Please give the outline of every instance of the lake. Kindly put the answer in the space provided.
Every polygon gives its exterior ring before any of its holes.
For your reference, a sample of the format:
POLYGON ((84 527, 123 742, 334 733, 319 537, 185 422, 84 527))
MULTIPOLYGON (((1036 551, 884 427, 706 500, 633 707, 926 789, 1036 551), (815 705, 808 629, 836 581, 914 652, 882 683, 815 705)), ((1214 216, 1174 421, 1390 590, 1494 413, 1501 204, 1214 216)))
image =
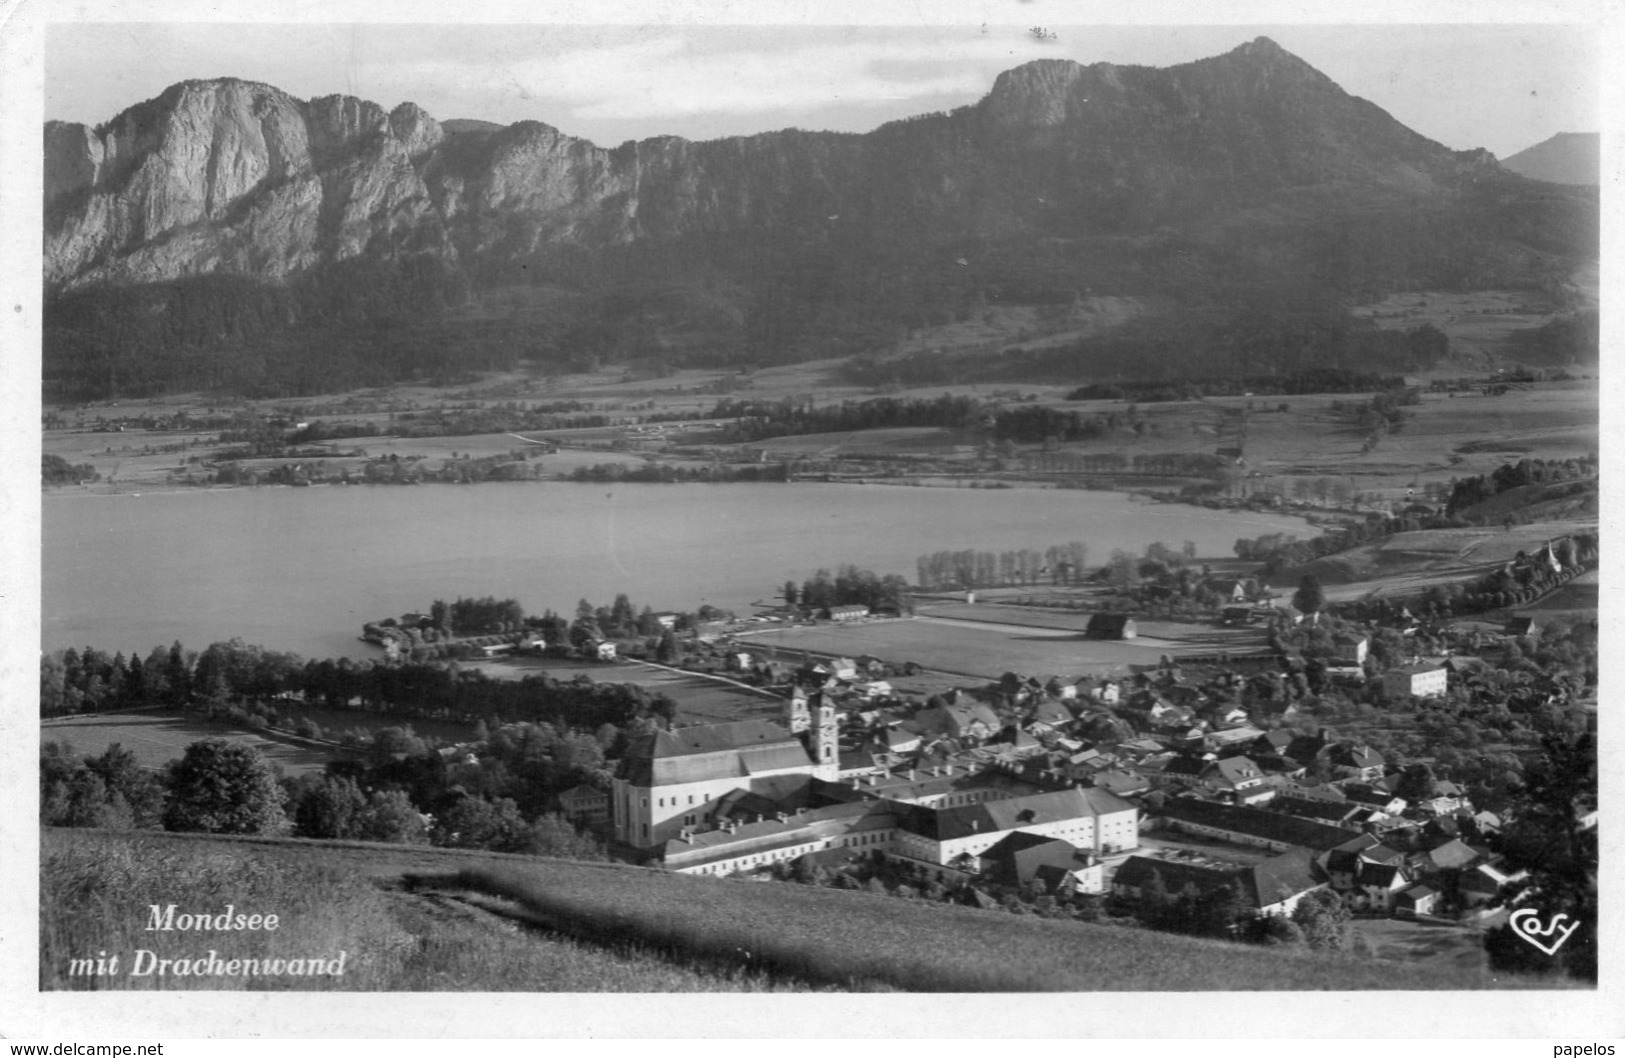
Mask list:
POLYGON ((1203 556, 1230 556, 1235 538, 1275 531, 1314 535, 1299 518, 1137 502, 1113 492, 1030 489, 993 490, 832 484, 615 485, 550 482, 460 486, 220 489, 127 495, 45 493, 42 499, 42 647, 85 647, 143 653, 177 639, 193 650, 230 637, 310 657, 374 655, 358 638, 362 624, 460 596, 516 598, 530 614, 550 608, 570 617, 581 597, 603 606, 624 591, 639 608, 693 610, 703 603, 744 612, 754 600, 770 599, 786 579, 805 580, 818 569, 846 563, 914 580, 917 555, 947 549, 1007 550, 1085 540, 1091 565, 1105 561, 1116 547, 1142 553, 1147 543, 1194 541, 1203 556))

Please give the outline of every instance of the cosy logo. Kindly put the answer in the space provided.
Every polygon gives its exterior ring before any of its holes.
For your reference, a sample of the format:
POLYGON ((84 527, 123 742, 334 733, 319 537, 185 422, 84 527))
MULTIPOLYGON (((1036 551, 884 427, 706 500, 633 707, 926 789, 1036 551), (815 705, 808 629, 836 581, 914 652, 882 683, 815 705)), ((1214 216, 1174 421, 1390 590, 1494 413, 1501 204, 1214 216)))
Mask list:
POLYGON ((1563 923, 1570 917, 1565 913, 1557 914, 1548 925, 1541 925, 1539 912, 1528 907, 1514 912, 1510 917, 1508 924, 1513 932, 1549 956, 1553 956, 1581 925, 1576 921, 1564 928, 1563 923))

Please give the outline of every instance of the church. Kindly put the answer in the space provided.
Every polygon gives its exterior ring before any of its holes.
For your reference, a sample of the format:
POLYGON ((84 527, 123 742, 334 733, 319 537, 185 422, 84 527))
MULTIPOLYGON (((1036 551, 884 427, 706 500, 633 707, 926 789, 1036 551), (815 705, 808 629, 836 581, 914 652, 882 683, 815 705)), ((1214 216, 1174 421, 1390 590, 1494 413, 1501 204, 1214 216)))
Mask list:
POLYGON ((804 699, 791 705, 791 726, 806 728, 801 736, 769 720, 749 720, 663 730, 636 740, 626 755, 621 776, 613 781, 612 801, 615 837, 635 848, 652 849, 693 830, 715 826, 717 809, 724 796, 739 790, 779 801, 797 785, 804 786, 813 778, 835 781, 839 767, 837 718, 833 704, 820 700, 810 711, 804 699))

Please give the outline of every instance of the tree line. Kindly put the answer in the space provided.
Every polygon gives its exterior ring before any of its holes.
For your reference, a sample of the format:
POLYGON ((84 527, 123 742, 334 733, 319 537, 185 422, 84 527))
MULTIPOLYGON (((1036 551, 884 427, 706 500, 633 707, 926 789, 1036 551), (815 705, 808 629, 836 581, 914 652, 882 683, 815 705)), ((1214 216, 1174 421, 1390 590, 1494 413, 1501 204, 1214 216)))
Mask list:
POLYGON ((710 419, 733 420, 723 428, 727 441, 755 441, 781 436, 841 432, 886 428, 915 427, 963 428, 980 424, 987 413, 981 400, 946 395, 932 399, 904 398, 882 398, 816 407, 809 402, 787 398, 776 402, 720 400, 709 414, 710 419))
POLYGON ((826 612, 832 607, 852 605, 867 606, 871 612, 899 614, 913 612, 907 581, 903 577, 893 574, 882 575, 844 563, 833 574, 827 569, 820 569, 798 588, 793 581, 786 581, 783 592, 787 605, 797 605, 809 610, 826 612))
POLYGON ((1206 377, 1176 381, 1147 379, 1091 383, 1071 391, 1066 399, 1075 401, 1113 399, 1143 402, 1197 400, 1205 397, 1254 395, 1265 396, 1344 392, 1375 392, 1404 386, 1403 377, 1335 367, 1307 367, 1275 375, 1244 375, 1233 377, 1206 377))
POLYGON ((403 663, 357 662, 347 658, 304 661, 294 654, 271 651, 236 640, 214 644, 200 653, 185 650, 178 642, 168 648, 156 647, 145 659, 86 647, 43 654, 40 664, 40 716, 47 717, 161 706, 246 722, 248 703, 264 703, 272 721, 277 721, 276 702, 285 698, 328 707, 415 718, 495 723, 513 720, 545 721, 568 727, 595 729, 606 723, 624 725, 645 716, 673 717, 676 704, 639 686, 574 679, 563 682, 543 673, 516 681, 491 678, 476 670, 459 671, 455 666, 409 661, 403 663))
POLYGON ((580 483, 679 483, 698 482, 721 483, 756 482, 784 482, 789 480, 789 466, 780 462, 740 465, 712 464, 697 466, 650 462, 634 466, 618 463, 597 464, 577 467, 570 473, 569 480, 580 483))
POLYGON ((1501 493, 1527 485, 1548 484, 1592 479, 1598 474, 1598 463, 1593 457, 1562 460, 1522 459, 1515 463, 1505 463, 1490 473, 1452 480, 1445 510, 1453 514, 1486 501, 1501 493))
POLYGON ((1088 548, 1084 542, 1075 541, 1064 544, 1053 545, 1042 551, 1028 548, 998 552, 979 550, 940 551, 916 559, 917 583, 923 589, 967 589, 1011 585, 1028 585, 1042 583, 1065 584, 1079 582, 1087 562, 1088 548))
POLYGON ((252 746, 219 737, 189 743, 181 756, 156 771, 140 768, 134 754, 115 743, 98 756, 76 756, 66 743, 46 742, 40 752, 40 822, 51 826, 239 834, 435 845, 591 859, 606 859, 601 842, 578 829, 558 812, 557 794, 580 784, 607 789, 611 766, 604 749, 626 741, 620 730, 606 727, 598 736, 559 730, 547 724, 520 723, 485 732, 466 755, 453 761, 412 737, 409 729, 378 740, 365 758, 331 762, 324 772, 283 778, 252 746))

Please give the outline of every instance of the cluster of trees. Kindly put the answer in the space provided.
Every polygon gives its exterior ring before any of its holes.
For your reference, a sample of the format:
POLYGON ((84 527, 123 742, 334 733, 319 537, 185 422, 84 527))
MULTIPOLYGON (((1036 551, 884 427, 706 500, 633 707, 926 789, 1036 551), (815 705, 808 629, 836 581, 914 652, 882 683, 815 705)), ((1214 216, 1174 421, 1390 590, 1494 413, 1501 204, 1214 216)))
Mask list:
POLYGON ((1321 889, 1303 896, 1289 915, 1262 915, 1246 905, 1238 885, 1220 885, 1201 891, 1192 883, 1175 892, 1169 891, 1159 872, 1153 870, 1151 880, 1129 910, 1143 926, 1161 931, 1266 944, 1300 944, 1314 951, 1349 951, 1355 946, 1351 914, 1336 894, 1321 889))
POLYGON ((735 465, 710 464, 701 466, 689 466, 650 462, 637 467, 614 463, 576 467, 570 474, 570 481, 600 483, 631 482, 635 483, 724 482, 783 482, 788 480, 789 469, 786 463, 735 465))
POLYGON ((1590 458, 1561 460, 1526 459, 1513 463, 1506 463, 1487 474, 1452 480, 1446 506, 1447 511, 1453 514, 1486 501, 1503 492, 1528 485, 1542 485, 1592 479, 1598 474, 1598 463, 1590 458))
POLYGON ((1411 597, 1385 596, 1379 599, 1354 601, 1339 604, 1339 610, 1348 616, 1381 621, 1394 620, 1402 608, 1413 610, 1413 616, 1439 617, 1513 607, 1530 603, 1596 565, 1598 557, 1598 538, 1593 532, 1562 539, 1553 543, 1553 553, 1563 567, 1555 571, 1549 564, 1522 553, 1509 564, 1475 581, 1431 586, 1411 597))
POLYGON ((862 605, 877 613, 911 613, 913 608, 907 581, 903 577, 893 574, 882 575, 844 563, 833 574, 827 569, 820 569, 797 589, 793 581, 786 582, 783 591, 787 605, 798 605, 804 609, 826 613, 833 606, 862 605))
POLYGON ((42 485, 53 486, 94 482, 100 479, 100 475, 91 464, 71 464, 63 457, 45 453, 42 457, 42 485))
POLYGON ((1092 439, 1125 430, 1141 435, 1150 428, 1149 421, 1140 415, 1137 406, 1131 405, 1122 413, 1114 411, 1096 415, 1089 415, 1038 405, 1000 409, 994 419, 993 434, 996 439, 1022 443, 1052 443, 1092 439))
POLYGON ((1307 367, 1277 375, 1245 375, 1233 377, 1206 377, 1181 380, 1131 380, 1093 383, 1078 388, 1067 395, 1068 400, 1122 399, 1147 403, 1159 401, 1192 400, 1210 396, 1240 396, 1250 394, 1265 396, 1341 392, 1372 392, 1404 386, 1404 378, 1334 367, 1307 367))
MULTIPOLYGON (((470 402, 462 407, 442 407, 424 411, 404 411, 392 418, 391 431, 399 436, 414 438, 608 427, 614 423, 608 415, 593 411, 593 406, 574 400, 534 403, 510 401, 489 404, 470 402)), ((312 423, 310 428, 314 429, 320 424, 312 423)))
POLYGON ((525 622, 525 614, 520 603, 511 598, 501 600, 488 596, 476 599, 459 597, 450 604, 438 599, 432 603, 427 618, 433 627, 457 636, 493 634, 520 631, 525 622))
MULTIPOLYGON (((583 647, 593 642, 606 640, 661 639, 671 631, 659 620, 648 605, 638 610, 625 593, 618 593, 610 606, 595 606, 586 599, 579 599, 573 620, 568 620, 548 609, 540 619, 532 618, 528 623, 541 634, 550 647, 561 646, 583 647)), ((693 628, 701 622, 732 616, 706 604, 698 612, 678 614, 671 624, 679 630, 693 628)))
POLYGON ((1087 544, 1079 540, 1063 544, 1053 545, 1040 552, 1034 549, 1020 549, 1001 552, 971 550, 945 551, 919 556, 916 561, 917 582, 922 589, 969 589, 1009 585, 1027 585, 1043 583, 1066 584, 1080 581, 1087 561, 1087 544))
POLYGON ((138 767, 134 755, 116 743, 97 757, 76 757, 65 743, 45 742, 40 757, 40 818, 42 825, 261 835, 439 845, 587 859, 606 859, 602 843, 578 830, 552 809, 557 793, 581 783, 605 785, 609 774, 601 738, 624 745, 625 736, 608 725, 598 736, 559 732, 544 723, 501 726, 483 740, 472 760, 451 763, 409 738, 377 740, 370 761, 335 761, 325 772, 284 779, 252 746, 218 737, 188 744, 182 756, 156 772, 138 767))
POLYGON ((974 398, 945 395, 934 399, 883 398, 816 407, 809 402, 786 398, 777 402, 722 400, 708 414, 712 419, 735 420, 724 427, 723 436, 730 441, 756 441, 781 436, 903 427, 930 427, 961 428, 979 425, 987 413, 983 404, 974 398))
POLYGON ((1540 327, 1518 331, 1511 336, 1514 350, 1519 358, 1532 363, 1553 364, 1594 364, 1598 362, 1600 343, 1600 317, 1596 309, 1552 320, 1540 327))
POLYGON ((1406 515, 1386 516, 1372 512, 1362 521, 1349 523, 1307 540, 1282 532, 1266 533, 1254 538, 1238 538, 1234 545, 1234 553, 1244 561, 1260 563, 1269 575, 1349 549, 1379 542, 1396 533, 1439 528, 1461 528, 1467 523, 1447 517, 1406 515))
POLYGON ((606 723, 625 725, 641 717, 656 716, 669 720, 675 713, 675 703, 636 685, 597 683, 583 677, 561 682, 545 674, 514 681, 489 678, 477 670, 464 671, 442 664, 356 662, 346 658, 303 661, 296 655, 271 651, 233 639, 196 653, 184 650, 178 642, 169 648, 157 648, 143 661, 135 656, 109 655, 91 648, 53 652, 41 656, 41 715, 45 717, 160 705, 224 716, 250 702, 272 702, 284 696, 333 708, 400 715, 404 717, 493 722, 524 719, 594 730, 606 723))
POLYGON ((1420 388, 1400 385, 1381 390, 1364 402, 1333 401, 1330 407, 1331 413, 1344 416, 1359 428, 1376 433, 1380 433, 1398 430, 1403 424, 1407 415, 1402 408, 1421 404, 1420 388))

